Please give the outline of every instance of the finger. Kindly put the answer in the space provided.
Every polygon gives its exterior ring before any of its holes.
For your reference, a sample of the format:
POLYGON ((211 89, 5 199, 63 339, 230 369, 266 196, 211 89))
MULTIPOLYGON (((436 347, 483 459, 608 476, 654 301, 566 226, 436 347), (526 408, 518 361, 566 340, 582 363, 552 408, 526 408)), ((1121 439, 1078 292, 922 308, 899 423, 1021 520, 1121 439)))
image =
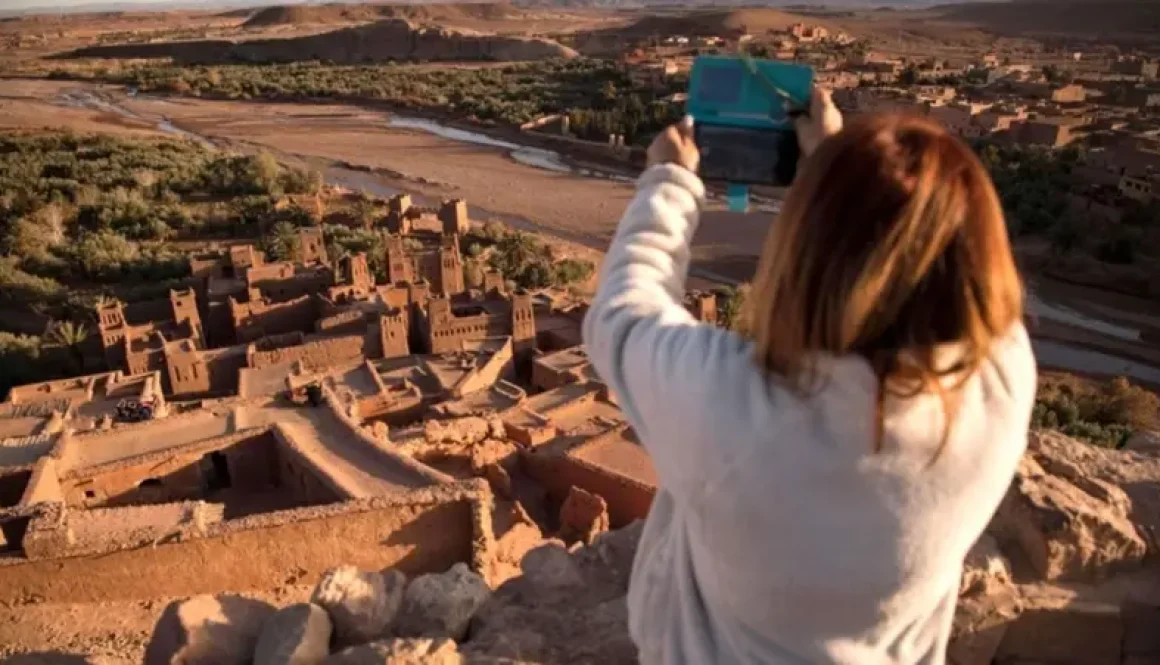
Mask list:
POLYGON ((694 133, 694 118, 690 115, 686 115, 677 123, 674 126, 677 132, 682 138, 691 139, 694 133))
POLYGON ((814 86, 811 92, 810 103, 811 113, 817 114, 824 110, 826 102, 825 90, 819 86, 814 86))

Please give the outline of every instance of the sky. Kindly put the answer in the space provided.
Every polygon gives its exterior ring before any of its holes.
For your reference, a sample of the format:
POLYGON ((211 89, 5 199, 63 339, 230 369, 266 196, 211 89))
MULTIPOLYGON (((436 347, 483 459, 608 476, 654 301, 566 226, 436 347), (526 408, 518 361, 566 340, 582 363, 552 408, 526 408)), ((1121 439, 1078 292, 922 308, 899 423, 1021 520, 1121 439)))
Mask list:
MULTIPOLYGON (((202 5, 215 8, 225 4, 247 5, 255 3, 242 0, 231 3, 224 2, 220 0, 0 0, 0 12, 7 11, 17 11, 34 8, 47 12, 57 9, 73 10, 79 8, 83 8, 87 5, 105 8, 115 5, 119 8, 130 8, 135 5, 142 6, 148 5, 150 9, 161 9, 167 6, 186 8, 196 7, 202 5)), ((284 4, 284 0, 269 0, 268 4, 284 4)))

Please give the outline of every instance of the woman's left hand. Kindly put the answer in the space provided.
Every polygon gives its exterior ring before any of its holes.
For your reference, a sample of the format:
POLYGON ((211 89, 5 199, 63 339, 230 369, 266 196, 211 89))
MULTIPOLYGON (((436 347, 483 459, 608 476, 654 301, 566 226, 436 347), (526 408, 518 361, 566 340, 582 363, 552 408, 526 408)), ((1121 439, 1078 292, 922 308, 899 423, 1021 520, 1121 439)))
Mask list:
POLYGON ((668 127, 656 137, 648 149, 647 154, 647 166, 669 163, 680 166, 696 174, 699 165, 700 155, 694 141, 693 120, 691 116, 687 116, 681 121, 668 127))

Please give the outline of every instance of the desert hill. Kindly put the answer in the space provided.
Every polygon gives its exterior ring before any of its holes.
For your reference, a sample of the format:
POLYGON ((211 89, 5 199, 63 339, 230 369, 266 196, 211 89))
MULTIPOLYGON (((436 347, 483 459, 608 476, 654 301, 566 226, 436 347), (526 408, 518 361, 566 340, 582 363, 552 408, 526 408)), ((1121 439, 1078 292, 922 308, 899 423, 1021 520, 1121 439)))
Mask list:
POLYGON ((1108 37, 1131 34, 1157 38, 1160 34, 1160 2, 1153 0, 1023 0, 1015 2, 967 4, 942 7, 935 10, 938 20, 970 23, 997 34, 1013 36, 1058 35, 1086 38, 1108 37))
POLYGON ((640 36, 658 34, 714 35, 730 32, 746 32, 755 33, 784 30, 796 23, 805 21, 833 28, 826 20, 771 8, 742 8, 742 9, 695 11, 682 15, 654 15, 646 16, 624 28, 623 33, 640 36))
POLYGON ((418 5, 335 4, 304 6, 294 5, 282 5, 263 8, 252 15, 241 27, 248 28, 257 28, 284 25, 296 25, 342 23, 365 23, 391 18, 401 18, 421 22, 439 22, 443 23, 474 19, 497 20, 516 18, 522 13, 509 4, 489 3, 450 3, 446 4, 418 5))
POLYGON ((259 63, 322 60, 343 64, 393 60, 459 61, 478 60, 515 61, 574 57, 576 52, 554 41, 543 39, 458 32, 441 28, 424 27, 406 19, 396 18, 309 36, 278 39, 264 39, 238 42, 216 40, 100 46, 84 48, 56 56, 61 59, 82 58, 171 58, 178 63, 259 63))

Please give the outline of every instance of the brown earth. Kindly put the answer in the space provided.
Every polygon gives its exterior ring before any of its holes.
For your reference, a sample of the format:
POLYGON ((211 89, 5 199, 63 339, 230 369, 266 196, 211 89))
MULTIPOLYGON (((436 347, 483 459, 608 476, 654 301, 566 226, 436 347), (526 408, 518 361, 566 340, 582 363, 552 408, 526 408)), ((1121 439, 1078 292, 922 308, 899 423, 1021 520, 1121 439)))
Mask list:
POLYGON ((1062 35, 1070 37, 1111 39, 1132 36, 1145 38, 1156 44, 1160 35, 1160 3, 1150 0, 1024 0, 1005 3, 990 2, 949 6, 937 9, 935 14, 939 20, 970 24, 997 34, 1025 36, 1036 35, 1062 35))
POLYGON ((356 4, 330 4, 319 6, 280 5, 262 8, 251 16, 242 25, 245 29, 281 25, 321 23, 371 22, 387 18, 403 18, 424 22, 438 22, 442 24, 477 19, 490 21, 505 20, 522 17, 527 14, 508 4, 470 3, 449 3, 433 5, 378 5, 356 4))
POLYGON ((304 60, 320 60, 343 65, 388 60, 469 60, 516 61, 574 57, 576 52, 550 40, 536 38, 464 33, 438 28, 427 28, 406 19, 396 18, 320 34, 298 37, 241 41, 213 40, 111 45, 82 48, 57 56, 61 58, 169 58, 182 63, 285 62, 304 60))

